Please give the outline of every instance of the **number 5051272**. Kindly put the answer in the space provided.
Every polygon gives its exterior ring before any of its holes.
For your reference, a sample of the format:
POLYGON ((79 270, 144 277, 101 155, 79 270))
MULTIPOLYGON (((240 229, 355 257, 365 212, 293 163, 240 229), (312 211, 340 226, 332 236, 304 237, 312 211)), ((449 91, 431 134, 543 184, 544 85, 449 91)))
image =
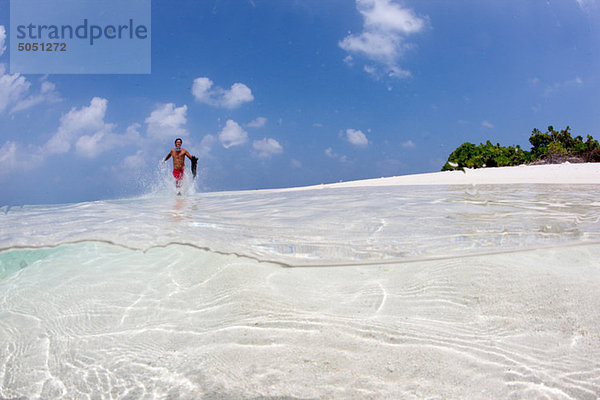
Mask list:
POLYGON ((36 52, 40 51, 44 52, 48 52, 67 51, 66 43, 53 42, 32 43, 28 42, 20 42, 17 47, 18 51, 36 52))

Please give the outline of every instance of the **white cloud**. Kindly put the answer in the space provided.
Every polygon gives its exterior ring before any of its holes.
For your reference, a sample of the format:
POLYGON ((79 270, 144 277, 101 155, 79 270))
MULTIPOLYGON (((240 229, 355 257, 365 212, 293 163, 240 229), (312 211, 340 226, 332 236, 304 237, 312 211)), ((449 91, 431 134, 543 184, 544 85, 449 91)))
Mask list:
POLYGON ((104 118, 106 111, 108 102, 105 98, 94 97, 90 102, 89 107, 82 107, 79 109, 73 108, 66 114, 61 117, 59 130, 73 132, 85 130, 101 130, 104 126, 104 118))
POLYGON ((249 102, 254 100, 251 90, 245 85, 241 83, 234 83, 229 91, 224 91, 222 103, 224 107, 229 108, 235 108, 246 102, 249 102))
POLYGON ((241 145, 245 144, 248 140, 248 135, 246 131, 238 124, 232 120, 228 120, 225 126, 218 136, 219 140, 223 146, 223 147, 228 148, 235 146, 241 145))
POLYGON ((54 103, 59 102, 62 100, 59 94, 56 90, 55 85, 49 81, 43 80, 40 89, 39 93, 30 95, 18 101, 15 105, 10 111, 11 114, 28 109, 36 105, 43 103, 54 103))
POLYGON ((346 132, 346 138, 349 142, 355 146, 360 147, 364 147, 368 145, 368 140, 365 134, 360 130, 351 129, 347 129, 346 132))
MULTIPOLYGON (((13 142, 5 142, 0 149, 0 174, 16 168, 23 169, 29 169, 41 164, 49 156, 67 153, 73 149, 80 157, 94 158, 105 152, 122 145, 124 141, 143 151, 145 139, 140 133, 141 124, 135 123, 127 127, 124 134, 115 132, 116 125, 105 122, 108 100, 95 96, 88 105, 79 108, 74 107, 61 117, 56 131, 46 143, 40 146, 24 145, 13 142), (17 166, 17 154, 19 158, 17 166)), ((148 131, 155 134, 163 129, 170 129, 177 134, 183 133, 181 125, 185 122, 185 106, 176 108, 171 104, 158 107, 147 119, 148 131)), ((135 156, 124 160, 122 165, 130 165, 137 164, 140 160, 141 154, 138 150, 135 156)), ((54 84, 42 85, 41 93, 54 92, 54 84)))
POLYGON ((401 42, 401 37, 378 32, 364 32, 361 34, 348 36, 340 42, 340 47, 349 52, 362 53, 370 59, 376 60, 388 63, 393 61, 399 54, 401 42))
POLYGON ((10 114, 30 108, 41 103, 54 103, 62 100, 55 89, 55 85, 47 80, 44 76, 41 81, 39 92, 35 94, 28 94, 31 88, 31 83, 23 76, 17 73, 12 75, 6 73, 5 64, 0 64, 0 112, 10 109, 10 114))
POLYGON ((30 170, 35 168, 40 165, 44 158, 39 149, 32 146, 24 146, 12 141, 6 141, 0 148, 0 176, 7 175, 13 171, 18 171, 22 172, 26 170, 30 170))
POLYGON ((544 82, 537 77, 531 78, 528 80, 529 84, 537 88, 542 91, 541 93, 542 97, 549 97, 561 92, 565 90, 570 90, 580 88, 584 85, 584 81, 579 76, 575 76, 574 78, 559 82, 549 83, 544 82))
MULTIPOLYGON (((382 69, 377 66, 373 65, 365 65, 363 68, 366 73, 370 75, 375 79, 378 80, 386 76, 392 78, 407 78, 413 75, 410 72, 394 65, 387 65, 386 69, 382 69)), ((392 87, 388 87, 388 91, 392 91, 392 87)))
POLYGON ((134 123, 127 128, 125 133, 126 139, 132 141, 137 142, 142 139, 141 138, 139 131, 140 127, 141 129, 141 124, 137 123, 134 123))
POLYGON ((20 163, 17 157, 17 144, 14 142, 8 141, 4 143, 0 149, 0 174, 6 174, 9 172, 18 168, 20 163))
POLYGON ((302 163, 299 161, 295 159, 292 159, 291 162, 292 167, 296 168, 300 168, 302 167, 302 163))
MULTIPOLYGON (((398 65, 399 58, 412 46, 406 42, 406 36, 420 32, 425 28, 426 21, 415 15, 413 11, 389 0, 356 0, 358 10, 362 15, 364 20, 362 33, 356 34, 350 34, 338 43, 340 47, 349 53, 361 55, 377 64, 364 67, 366 72, 377 78, 385 74, 390 77, 397 78, 404 78, 410 76, 410 72, 403 69, 398 65)), ((353 58, 349 55, 343 60, 348 64, 353 64, 353 58)))
POLYGON ((6 41, 6 31, 5 26, 1 25, 0 26, 0 56, 3 54, 6 49, 5 43, 6 41))
POLYGON ((598 7, 598 1, 596 0, 576 0, 577 3, 582 10, 587 13, 591 13, 593 9, 593 8, 598 7))
POLYGON ((200 77, 193 80, 192 93, 196 99, 198 101, 210 104, 211 100, 211 94, 212 94, 210 90, 213 85, 213 83, 209 78, 205 77, 200 77))
POLYGON ((110 167, 110 171, 114 174, 114 179, 122 182, 126 182, 129 184, 133 184, 132 180, 137 184, 142 184, 140 185, 149 184, 148 179, 152 179, 147 174, 148 168, 152 168, 155 161, 153 156, 149 155, 148 151, 141 149, 137 149, 134 154, 128 154, 119 164, 114 164, 110 167), (123 174, 124 169, 129 172, 127 174, 123 174))
POLYGON ((141 137, 138 131, 141 125, 136 123, 127 128, 125 134, 114 133, 115 125, 104 121, 108 103, 105 98, 94 97, 90 102, 89 106, 84 106, 78 109, 74 107, 66 114, 61 117, 59 126, 56 132, 40 150, 44 156, 56 154, 62 154, 68 152, 73 145, 78 156, 89 158, 94 158, 103 153, 121 145, 125 141, 139 143, 141 137))
POLYGON ((214 83, 207 77, 199 77, 194 80, 192 88, 192 93, 197 101, 216 107, 222 107, 230 109, 236 108, 244 103, 253 101, 254 98, 250 89, 242 83, 234 83, 228 91, 219 87, 213 87, 214 83))
POLYGON ((259 158, 269 158, 274 155, 283 153, 283 148, 277 140, 270 138, 264 138, 261 140, 253 142, 253 148, 258 152, 257 154, 259 158))
POLYGON ((217 141, 216 135, 207 134, 201 139, 199 147, 194 148, 193 151, 195 152, 194 154, 201 158, 208 156, 214 145, 217 141))
MULTIPOLYGON (((412 76, 411 72, 407 70, 405 70, 395 65, 389 65, 388 68, 387 72, 389 77, 394 78, 407 78, 412 76)), ((390 91, 393 89, 390 87, 388 87, 388 91, 390 91)))
POLYGON ((483 121, 482 121, 481 125, 486 128, 494 128, 494 125, 491 123, 485 120, 483 121))
POLYGON ((19 74, 6 74, 4 65, 0 63, 0 112, 2 112, 16 103, 25 96, 25 94, 29 91, 31 84, 24 77, 19 74))
POLYGON ((157 106, 156 108, 145 121, 147 125, 147 133, 151 138, 163 140, 168 139, 173 139, 177 137, 185 137, 188 133, 184 127, 187 121, 186 116, 187 106, 176 107, 173 103, 166 104, 157 106))
POLYGON ((76 141, 75 148, 77 153, 81 156, 89 158, 94 158, 104 152, 120 146, 124 143, 135 144, 139 145, 142 139, 138 131, 141 126, 139 123, 134 123, 127 128, 125 134, 112 133, 113 124, 105 124, 105 128, 90 135, 83 135, 76 141))
POLYGON ((403 8, 399 4, 386 0, 357 0, 357 7, 363 16, 365 28, 384 31, 395 32, 399 32, 407 34, 419 32, 424 28, 424 21, 416 16, 411 10, 403 8))
POLYGON ((89 158, 94 158, 100 154, 115 147, 121 143, 122 135, 100 131, 90 135, 82 135, 77 141, 75 145, 76 152, 81 156, 89 158))
POLYGON ((407 140, 409 141, 406 141, 401 144, 403 148, 414 148, 416 147, 415 143, 411 140, 407 140))
MULTIPOLYGON (((122 163, 123 167, 129 170, 137 170, 142 168, 146 164, 146 160, 147 156, 145 154, 143 150, 138 150, 135 154, 125 157, 122 163)), ((113 172, 120 172, 120 169, 117 169, 113 172)))
POLYGON ((247 124, 247 127, 254 128, 258 128, 263 127, 266 125, 267 119, 263 117, 259 117, 247 124))
POLYGON ((337 159, 342 162, 347 162, 347 156, 343 155, 341 156, 334 152, 332 148, 330 147, 325 150, 325 152, 326 156, 333 159, 337 159))
POLYGON ((146 140, 140 133, 141 123, 134 123, 127 127, 124 134, 117 134, 107 135, 106 140, 117 146, 127 145, 128 153, 135 151, 135 154, 130 154, 124 158, 120 164, 115 165, 111 168, 112 172, 116 174, 117 179, 127 180, 122 173, 123 168, 140 174, 145 169, 153 162, 154 156, 149 154, 154 153, 155 144, 151 141, 146 140), (138 149, 134 150, 137 145, 138 149))
POLYGON ((372 76, 376 79, 378 79, 382 76, 381 75, 379 71, 376 67, 369 65, 365 65, 363 68, 364 71, 368 74, 372 76))
MULTIPOLYGON (((85 146, 79 148, 83 151, 84 149, 89 150, 94 141, 99 141, 103 135, 112 131, 114 125, 105 123, 104 119, 107 107, 107 100, 99 97, 94 97, 91 101, 88 107, 82 107, 79 109, 73 108, 66 114, 61 117, 59 127, 57 131, 49 141, 45 144, 44 149, 48 154, 61 154, 70 150, 72 144, 82 136, 88 136, 95 139, 84 139, 85 146)), ((99 153, 94 152, 95 155, 99 153)))
POLYGON ((94 97, 88 106, 78 108, 74 107, 60 118, 59 127, 51 138, 42 146, 23 145, 13 142, 5 142, 0 151, 0 173, 16 169, 31 169, 43 163, 46 157, 69 152, 73 146, 77 154, 83 157, 92 158, 119 145, 125 140, 138 144, 141 139, 138 129, 142 126, 136 123, 127 128, 125 134, 118 134, 114 132, 115 125, 104 121, 108 103, 106 99, 94 97), (17 149, 19 159, 17 164, 17 149))

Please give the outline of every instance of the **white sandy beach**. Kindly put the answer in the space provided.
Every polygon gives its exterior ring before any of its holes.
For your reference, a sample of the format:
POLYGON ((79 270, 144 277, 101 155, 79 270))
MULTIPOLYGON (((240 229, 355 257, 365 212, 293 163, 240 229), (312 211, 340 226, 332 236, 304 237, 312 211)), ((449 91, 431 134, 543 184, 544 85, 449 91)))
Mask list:
POLYGON ((0 398, 299 399, 495 399, 504 398, 597 399, 600 395, 600 276, 600 164, 565 164, 429 174, 318 186, 310 188, 202 194, 179 198, 164 196, 52 206, 2 208, 0 224, 15 228, 0 235, 0 398))
MULTIPOLYGON (((322 186, 333 187, 355 187, 395 185, 460 185, 505 184, 600 184, 600 163, 564 163, 562 164, 534 165, 523 165, 511 167, 506 167, 471 169, 466 169, 462 171, 449 171, 407 175, 384 178, 345 182, 323 185, 310 186, 304 188, 315 188, 322 186)), ((303 188, 294 188, 292 190, 305 189, 303 188)))

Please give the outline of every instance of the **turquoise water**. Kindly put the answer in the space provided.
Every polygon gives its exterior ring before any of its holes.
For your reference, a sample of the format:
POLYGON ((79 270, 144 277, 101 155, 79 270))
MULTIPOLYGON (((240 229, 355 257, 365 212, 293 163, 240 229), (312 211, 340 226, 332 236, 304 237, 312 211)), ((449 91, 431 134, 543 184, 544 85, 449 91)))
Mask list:
POLYGON ((242 192, 195 194, 181 198, 166 195, 76 204, 1 208, 0 221, 0 398, 524 398, 597 398, 600 394, 600 293, 600 213, 600 185, 501 185, 493 186, 430 186, 242 192))

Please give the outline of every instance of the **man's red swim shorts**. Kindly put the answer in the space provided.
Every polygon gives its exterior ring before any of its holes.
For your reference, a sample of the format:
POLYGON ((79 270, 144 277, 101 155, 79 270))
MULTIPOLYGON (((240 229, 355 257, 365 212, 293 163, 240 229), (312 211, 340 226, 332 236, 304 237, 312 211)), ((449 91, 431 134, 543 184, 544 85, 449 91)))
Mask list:
POLYGON ((184 169, 174 169, 173 171, 173 175, 178 182, 182 180, 184 176, 184 169))

